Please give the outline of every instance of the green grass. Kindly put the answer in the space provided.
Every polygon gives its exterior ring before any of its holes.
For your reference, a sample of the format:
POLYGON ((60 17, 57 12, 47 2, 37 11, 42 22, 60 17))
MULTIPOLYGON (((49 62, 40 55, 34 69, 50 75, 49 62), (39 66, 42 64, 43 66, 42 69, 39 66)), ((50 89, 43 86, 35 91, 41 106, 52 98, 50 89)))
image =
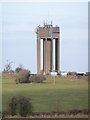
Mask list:
POLYGON ((7 104, 12 96, 21 95, 31 98, 32 104, 34 108, 34 112, 44 112, 61 111, 67 111, 73 109, 87 109, 88 107, 88 84, 87 80, 80 79, 68 78, 57 77, 55 83, 55 85, 53 84, 54 78, 50 78, 52 77, 46 79, 45 83, 40 84, 36 83, 31 84, 33 85, 27 84, 15 84, 13 75, 12 77, 8 77, 4 75, 3 77, 2 84, 2 89, 3 87, 2 94, 3 109, 4 111, 7 107, 7 104))

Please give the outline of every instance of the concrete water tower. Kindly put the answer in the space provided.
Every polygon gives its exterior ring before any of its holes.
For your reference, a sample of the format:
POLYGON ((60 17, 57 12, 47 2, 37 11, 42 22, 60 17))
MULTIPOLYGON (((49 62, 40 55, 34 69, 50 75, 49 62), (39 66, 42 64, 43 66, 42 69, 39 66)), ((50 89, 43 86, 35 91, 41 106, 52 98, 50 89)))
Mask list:
POLYGON ((41 62, 43 62, 43 69, 42 69, 44 74, 49 74, 49 72, 53 72, 54 71, 58 73, 60 72, 60 68, 59 57, 60 53, 59 50, 60 42, 59 44, 60 40, 60 28, 57 26, 54 27, 51 22, 51 24, 44 23, 44 25, 42 26, 38 26, 36 31, 37 37, 37 74, 41 74, 41 62), (42 48, 43 46, 43 56, 41 56, 41 41, 43 41, 42 48), (43 61, 41 61, 41 57, 43 57, 43 61))

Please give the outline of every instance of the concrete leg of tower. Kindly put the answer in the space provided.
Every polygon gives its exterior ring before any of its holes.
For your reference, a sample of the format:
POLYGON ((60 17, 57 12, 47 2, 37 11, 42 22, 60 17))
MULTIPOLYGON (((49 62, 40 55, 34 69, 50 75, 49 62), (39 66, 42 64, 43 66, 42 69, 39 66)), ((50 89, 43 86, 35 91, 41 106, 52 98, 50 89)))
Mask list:
POLYGON ((52 60, 52 64, 51 62, 52 67, 51 71, 53 71, 53 37, 51 40, 51 47, 52 45, 51 49, 52 59, 51 57, 52 60))
POLYGON ((47 39, 43 38, 43 71, 45 75, 46 73, 46 41, 45 40, 47 39))
POLYGON ((58 54, 57 52, 58 56, 58 74, 60 71, 60 54, 59 51, 60 53, 59 49, 60 45, 59 40, 59 36, 58 39, 58 54))
POLYGON ((40 39, 37 34, 37 74, 38 74, 42 73, 40 71, 40 56, 41 58, 40 51, 40 39))
POLYGON ((45 59, 44 57, 45 61, 45 74, 47 74, 47 38, 45 38, 45 59))

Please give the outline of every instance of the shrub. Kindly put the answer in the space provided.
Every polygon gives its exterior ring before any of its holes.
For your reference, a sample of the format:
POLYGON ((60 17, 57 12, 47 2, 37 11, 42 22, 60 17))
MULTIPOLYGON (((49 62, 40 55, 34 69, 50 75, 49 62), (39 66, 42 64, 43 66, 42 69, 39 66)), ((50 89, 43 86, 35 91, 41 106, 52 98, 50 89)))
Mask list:
POLYGON ((30 101, 30 99, 24 97, 20 97, 19 99, 19 103, 20 109, 19 114, 24 117, 25 117, 31 114, 32 112, 32 105, 30 101))
POLYGON ((31 76, 30 78, 30 82, 43 83, 44 80, 46 80, 46 77, 42 75, 40 76, 31 76))
POLYGON ((18 73, 22 70, 24 70, 22 68, 18 67, 15 69, 16 73, 18 73))
POLYGON ((15 81, 16 83, 20 82, 18 83, 29 83, 30 82, 29 79, 30 75, 30 71, 29 70, 23 69, 22 71, 21 69, 17 75, 17 77, 15 81))
POLYGON ((16 113, 18 102, 17 97, 13 97, 10 102, 9 105, 9 109, 10 113, 12 116, 16 115, 16 113))
POLYGON ((3 112, 1 117, 4 118, 9 115, 10 115, 9 111, 7 110, 3 111, 3 112))
POLYGON ((33 109, 30 99, 23 96, 19 96, 17 97, 12 97, 9 104, 8 105, 8 109, 7 110, 3 112, 3 118, 7 116, 8 115, 12 115, 13 116, 18 114, 18 112, 21 116, 25 117, 31 114, 33 110, 33 109))

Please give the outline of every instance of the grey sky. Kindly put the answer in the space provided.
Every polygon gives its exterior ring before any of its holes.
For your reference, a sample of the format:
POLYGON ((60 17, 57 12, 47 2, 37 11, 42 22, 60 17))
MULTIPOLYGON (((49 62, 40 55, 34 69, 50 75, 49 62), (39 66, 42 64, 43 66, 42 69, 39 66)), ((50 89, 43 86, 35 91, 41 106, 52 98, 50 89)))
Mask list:
POLYGON ((60 31, 61 29, 60 36, 60 54, 60 69, 63 71, 88 71, 88 3, 31 3, 27 2, 29 3, 3 3, 2 8, 3 21, 2 28, 3 26, 2 33, 2 38, 3 46, 2 44, 3 52, 3 69, 6 62, 7 58, 8 59, 15 62, 12 66, 13 69, 17 67, 19 64, 23 64, 24 67, 30 69, 32 73, 36 73, 37 69, 37 47, 35 30, 38 24, 43 24, 43 21, 47 21, 50 23, 51 19, 52 20, 54 25, 56 25, 60 26, 60 31))

